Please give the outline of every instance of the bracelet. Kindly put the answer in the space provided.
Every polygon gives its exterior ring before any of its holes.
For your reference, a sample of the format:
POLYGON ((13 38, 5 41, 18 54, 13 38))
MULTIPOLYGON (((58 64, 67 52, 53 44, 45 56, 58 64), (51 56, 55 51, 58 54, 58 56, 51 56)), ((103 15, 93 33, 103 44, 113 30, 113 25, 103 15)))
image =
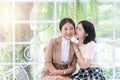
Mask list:
POLYGON ((64 69, 63 73, 66 74, 66 71, 64 69))

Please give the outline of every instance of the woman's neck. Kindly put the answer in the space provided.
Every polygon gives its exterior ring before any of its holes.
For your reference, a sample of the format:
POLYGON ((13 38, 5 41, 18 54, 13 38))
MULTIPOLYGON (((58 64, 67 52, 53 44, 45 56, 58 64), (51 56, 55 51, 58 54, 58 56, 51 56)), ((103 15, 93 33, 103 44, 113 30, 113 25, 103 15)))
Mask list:
POLYGON ((85 39, 79 39, 78 44, 80 46, 82 46, 84 43, 83 44, 84 40, 85 39))

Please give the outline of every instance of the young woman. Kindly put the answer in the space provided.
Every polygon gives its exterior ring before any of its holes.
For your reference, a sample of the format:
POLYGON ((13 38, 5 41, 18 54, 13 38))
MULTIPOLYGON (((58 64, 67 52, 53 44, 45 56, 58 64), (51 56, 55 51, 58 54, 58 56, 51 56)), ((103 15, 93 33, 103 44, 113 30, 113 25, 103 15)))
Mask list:
POLYGON ((94 26, 91 22, 84 20, 82 21, 80 21, 77 26, 76 31, 76 35, 75 35, 78 40, 78 45, 74 44, 73 46, 76 53, 77 59, 78 59, 78 63, 80 67, 80 69, 78 73, 74 75, 73 76, 73 80, 105 80, 105 78, 103 74, 103 72, 101 68, 99 62, 100 64, 99 59, 100 61, 99 54, 97 49, 96 40, 95 42, 96 35, 94 26))
POLYGON ((42 80, 69 80, 68 76, 69 77, 71 77, 72 73, 75 71, 76 65, 76 58, 74 50, 72 46, 73 42, 71 42, 71 38, 72 38, 75 32, 75 24, 73 20, 69 18, 65 18, 61 20, 59 26, 59 28, 61 32, 61 36, 58 37, 50 40, 48 44, 45 49, 45 67, 43 69, 41 74, 42 76, 41 75, 42 80))

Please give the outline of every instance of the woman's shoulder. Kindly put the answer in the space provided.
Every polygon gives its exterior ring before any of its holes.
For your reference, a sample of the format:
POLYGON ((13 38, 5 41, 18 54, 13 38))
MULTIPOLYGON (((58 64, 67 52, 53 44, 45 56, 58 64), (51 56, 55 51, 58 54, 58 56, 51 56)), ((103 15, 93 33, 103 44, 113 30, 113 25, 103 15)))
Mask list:
POLYGON ((49 43, 53 43, 55 40, 55 38, 51 38, 49 41, 49 43))
POLYGON ((86 44, 87 45, 96 45, 96 42, 92 41, 91 41, 86 44))
POLYGON ((49 43, 56 44, 60 43, 62 38, 61 36, 57 36, 59 37, 51 38, 49 42, 49 43))
POLYGON ((91 41, 87 43, 86 46, 92 48, 94 48, 98 45, 93 41, 91 41))

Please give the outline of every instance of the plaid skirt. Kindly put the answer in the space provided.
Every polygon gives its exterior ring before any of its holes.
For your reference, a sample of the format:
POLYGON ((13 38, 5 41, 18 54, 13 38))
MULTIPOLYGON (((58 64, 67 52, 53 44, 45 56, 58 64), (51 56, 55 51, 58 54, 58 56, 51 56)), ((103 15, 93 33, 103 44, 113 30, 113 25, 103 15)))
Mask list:
POLYGON ((78 73, 77 73, 72 76, 73 80, 106 80, 103 73, 102 69, 98 67, 93 68, 81 69, 80 69, 78 73))

